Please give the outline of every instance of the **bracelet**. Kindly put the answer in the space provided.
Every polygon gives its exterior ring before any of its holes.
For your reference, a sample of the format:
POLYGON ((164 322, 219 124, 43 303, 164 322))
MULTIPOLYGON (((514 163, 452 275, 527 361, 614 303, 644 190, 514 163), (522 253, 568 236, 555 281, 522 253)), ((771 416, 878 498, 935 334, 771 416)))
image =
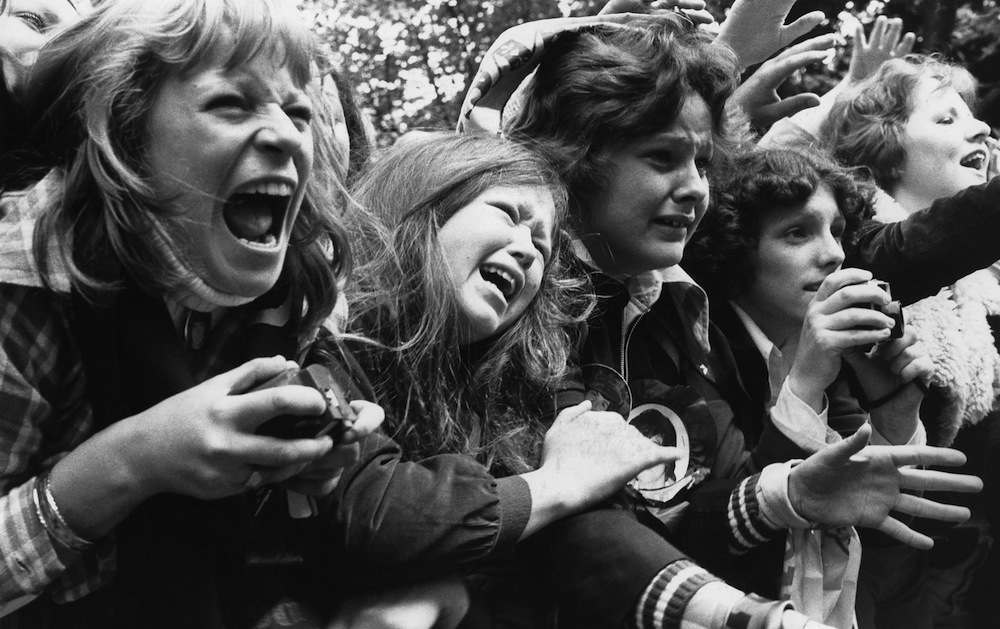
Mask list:
POLYGON ((51 491, 50 472, 46 471, 37 478, 32 496, 36 514, 47 534, 58 544, 73 551, 82 551, 92 546, 94 542, 77 535, 66 522, 61 513, 51 491))

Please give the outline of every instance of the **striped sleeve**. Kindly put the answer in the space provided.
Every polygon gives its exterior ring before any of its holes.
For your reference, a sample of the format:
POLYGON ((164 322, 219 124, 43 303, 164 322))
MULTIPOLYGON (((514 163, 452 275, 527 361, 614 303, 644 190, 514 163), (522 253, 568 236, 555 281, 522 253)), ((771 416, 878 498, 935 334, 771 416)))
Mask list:
POLYGON ((729 527, 729 550, 735 554, 742 554, 783 534, 783 529, 772 524, 762 511, 758 491, 761 474, 755 474, 745 479, 733 490, 728 501, 727 512, 729 527))
POLYGON ((670 627, 679 627, 688 604, 696 592, 707 583, 720 581, 719 579, 689 560, 679 560, 671 563, 656 575, 641 596, 635 613, 633 629, 656 629, 670 627))

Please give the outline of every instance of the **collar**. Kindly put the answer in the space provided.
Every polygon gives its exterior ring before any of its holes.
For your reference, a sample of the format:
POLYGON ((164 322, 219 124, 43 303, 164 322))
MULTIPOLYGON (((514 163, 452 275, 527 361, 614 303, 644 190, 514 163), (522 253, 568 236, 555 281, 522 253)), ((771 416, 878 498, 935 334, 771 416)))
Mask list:
POLYGON ((733 300, 729 302, 735 313, 742 323, 755 346, 766 362, 777 347, 763 332, 750 316, 737 305, 733 300))
MULTIPOLYGON (((31 287, 41 287, 46 286, 34 261, 34 230, 39 218, 63 198, 64 174, 61 169, 53 169, 42 179, 27 189, 5 194, 0 198, 0 282, 31 287)), ((50 264, 49 287, 59 293, 70 293, 69 275, 58 252, 58 243, 53 240, 48 243, 50 264)))

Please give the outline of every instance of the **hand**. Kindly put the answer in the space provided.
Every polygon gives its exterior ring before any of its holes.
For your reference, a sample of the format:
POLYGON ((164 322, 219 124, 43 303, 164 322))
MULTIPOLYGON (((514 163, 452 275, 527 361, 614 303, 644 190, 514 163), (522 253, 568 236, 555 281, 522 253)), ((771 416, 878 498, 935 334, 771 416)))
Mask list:
POLYGON ((284 487, 302 494, 317 496, 323 496, 333 492, 339 482, 344 470, 350 467, 357 461, 360 449, 357 442, 377 430, 384 420, 385 414, 381 406, 371 402, 358 400, 349 402, 357 417, 352 428, 346 431, 340 443, 331 449, 328 454, 306 465, 304 469, 284 483, 284 487))
POLYGON ((833 629, 835 628, 817 621, 812 620, 807 616, 795 610, 787 609, 783 611, 778 629, 833 629))
POLYGON ((859 82, 872 74, 886 61, 893 58, 904 56, 912 51, 916 36, 911 31, 901 38, 903 21, 898 18, 889 19, 880 15, 876 20, 868 38, 865 37, 864 28, 860 21, 856 23, 853 39, 852 53, 849 67, 846 77, 849 82, 859 82))
POLYGON ((311 439, 283 439, 254 435, 256 428, 268 419, 285 414, 316 415, 324 411, 327 402, 319 392, 309 387, 291 385, 252 391, 253 387, 296 365, 280 357, 253 360, 174 396, 137 415, 117 423, 112 429, 131 432, 123 441, 128 447, 122 454, 125 465, 140 491, 148 495, 163 492, 179 493, 205 499, 216 499, 267 484, 280 482, 300 472, 304 466, 328 454, 333 446, 330 437, 311 439))
POLYGON ((602 500, 621 488, 639 473, 651 467, 674 461, 683 455, 679 448, 660 446, 641 434, 635 427, 630 425, 617 413, 591 411, 591 402, 587 401, 561 412, 545 436, 541 467, 536 471, 548 481, 550 489, 555 488, 570 511, 576 511, 602 500))
POLYGON ((869 304, 887 305, 890 296, 871 282, 872 274, 865 270, 849 268, 835 271, 826 277, 819 287, 805 315, 788 381, 790 388, 795 395, 818 410, 825 390, 836 378, 841 368, 842 353, 852 348, 871 345, 888 339, 894 322, 892 318, 877 310, 865 306, 869 304))
POLYGON ((704 0, 609 0, 597 15, 603 15, 619 13, 650 13, 676 10, 688 17, 696 24, 713 24, 715 20, 713 15, 707 10, 704 0))
POLYGON ((349 599, 342 606, 327 629, 452 629, 457 626, 468 610, 469 602, 467 590, 458 578, 422 583, 368 595, 358 599, 349 599))
POLYGON ((810 31, 821 23, 825 17, 821 11, 810 12, 787 25, 783 24, 796 0, 735 0, 726 19, 722 23, 718 37, 718 41, 732 48, 744 68, 763 62, 776 52, 810 31))
POLYGON ((869 410, 873 426, 891 443, 906 443, 913 435, 919 420, 919 409, 924 397, 923 391, 916 383, 927 383, 934 370, 933 361, 922 344, 918 341, 912 328, 906 328, 903 337, 876 345, 871 352, 849 351, 844 354, 844 358, 852 367, 869 401, 882 400, 869 410))
POLYGON ((796 512, 805 519, 828 527, 855 526, 874 528, 906 544, 919 549, 930 549, 933 545, 931 538, 915 531, 889 515, 890 511, 949 522, 964 522, 970 514, 967 508, 938 503, 899 490, 929 491, 977 492, 982 489, 982 481, 974 476, 905 467, 914 465, 929 466, 958 466, 965 463, 965 456, 957 450, 927 446, 866 446, 872 428, 866 424, 853 435, 814 454, 791 470, 788 487, 790 501, 796 512))
POLYGON ((810 64, 824 59, 830 52, 836 40, 835 35, 822 35, 802 42, 785 50, 777 56, 765 62, 748 78, 738 87, 726 106, 738 106, 744 111, 753 126, 758 129, 767 129, 776 121, 794 114, 801 110, 816 106, 820 103, 820 98, 816 94, 808 93, 799 94, 783 99, 777 94, 777 88, 795 72, 810 64))
POLYGON ((987 137, 986 142, 989 155, 989 163, 987 171, 987 181, 991 180, 998 174, 1000 174, 1000 141, 992 137, 987 137))

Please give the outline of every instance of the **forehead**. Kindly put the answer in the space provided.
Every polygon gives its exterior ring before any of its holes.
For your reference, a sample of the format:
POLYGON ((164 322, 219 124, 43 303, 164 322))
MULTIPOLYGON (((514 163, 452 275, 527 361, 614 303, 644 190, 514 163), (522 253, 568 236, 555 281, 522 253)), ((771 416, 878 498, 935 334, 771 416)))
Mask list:
POLYGON ((968 105, 959 93, 952 85, 945 83, 939 78, 928 76, 924 76, 919 79, 915 87, 912 97, 913 113, 922 112, 943 107, 958 107, 968 109, 968 105))
POLYGON ((659 131, 641 136, 624 144, 620 147, 626 149, 651 144, 674 144, 699 148, 711 148, 713 144, 713 125, 711 113, 703 98, 697 95, 692 94, 685 101, 676 119, 659 131))
POLYGON ((282 63, 282 59, 276 54, 261 53, 246 61, 232 67, 227 67, 227 60, 219 50, 202 63, 186 71, 175 71, 169 78, 182 87, 198 89, 202 88, 207 89, 219 83, 236 83, 243 87, 271 92, 282 99, 292 95, 299 96, 305 94, 306 86, 295 79, 292 69, 289 65, 282 63))
POLYGON ((807 218, 826 223, 832 223, 841 218, 842 214, 834 194, 828 185, 821 183, 805 203, 795 206, 776 209, 763 215, 760 223, 765 227, 772 224, 780 224, 791 221, 807 218))

